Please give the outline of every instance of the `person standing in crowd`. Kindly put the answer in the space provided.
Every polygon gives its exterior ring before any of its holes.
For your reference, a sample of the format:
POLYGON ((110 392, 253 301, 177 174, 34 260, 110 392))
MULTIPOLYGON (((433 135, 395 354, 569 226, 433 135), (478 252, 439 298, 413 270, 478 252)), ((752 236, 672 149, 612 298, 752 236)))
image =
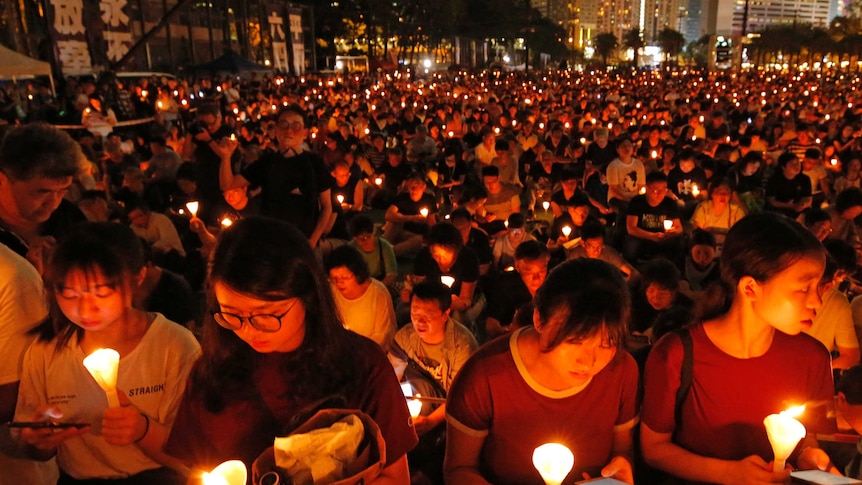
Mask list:
POLYGON ((204 323, 203 354, 194 366, 164 451, 197 468, 210 469, 228 459, 240 459, 248 466, 280 436, 286 435, 285 428, 298 417, 311 416, 322 401, 332 398, 340 402, 339 407, 362 410, 379 425, 386 447, 386 465, 371 484, 408 483, 409 477, 406 454, 417 442, 400 386, 383 351, 371 341, 345 329, 338 315, 328 281, 305 235, 283 221, 253 217, 239 221, 223 232, 213 256, 209 279, 211 310, 204 323))
POLYGON ((38 340, 27 350, 15 414, 16 421, 44 421, 55 419, 84 425, 58 431, 48 428, 23 428, 20 437, 32 459, 43 460, 56 456, 61 472, 60 485, 88 484, 95 480, 107 480, 118 485, 134 485, 148 483, 185 484, 182 464, 166 455, 161 450, 173 422, 188 374, 201 349, 191 332, 157 313, 147 313, 131 306, 143 263, 143 253, 139 240, 127 226, 115 223, 83 223, 72 230, 63 238, 51 258, 45 276, 51 316, 38 328, 38 340), (85 357, 100 348, 114 349, 121 356, 117 384, 120 407, 110 407, 104 391, 81 363, 85 357))
POLYGON ((641 426, 641 446, 647 463, 688 483, 712 481, 718 477, 725 483, 780 483, 789 480, 789 469, 774 472, 769 462, 774 456, 763 426, 764 417, 804 403, 808 406, 800 419, 809 434, 790 461, 798 469, 822 469, 835 472, 826 454, 816 445, 815 434, 834 432, 835 423, 830 417, 833 389, 830 357, 823 345, 800 331, 810 326, 821 303, 817 288, 824 269, 825 253, 818 240, 800 224, 768 212, 745 217, 729 230, 721 259, 721 283, 710 287, 696 317, 698 323, 688 329, 692 344, 687 352, 679 333, 666 334, 653 348, 646 363, 641 426), (693 356, 690 385, 680 400, 678 395, 685 352, 693 356), (745 396, 746 406, 739 406, 740 396, 745 396))
POLYGON ((305 234, 313 248, 316 248, 328 224, 333 210, 331 196, 332 179, 321 158, 315 154, 305 150, 304 145, 308 132, 304 110, 297 106, 290 106, 279 111, 276 126, 276 137, 278 141, 278 152, 263 155, 257 162, 248 166, 239 174, 234 174, 231 165, 231 156, 237 145, 233 140, 220 145, 221 165, 219 176, 221 191, 252 185, 261 186, 261 215, 276 218, 294 224, 305 234))
POLYGON ((619 272, 606 262, 589 259, 569 260, 555 268, 536 293, 531 325, 485 345, 471 357, 456 378, 447 400, 447 443, 444 471, 447 483, 542 484, 542 480, 531 461, 533 450, 545 442, 560 442, 578 456, 569 476, 578 481, 583 475, 612 477, 632 485, 633 430, 637 420, 638 371, 634 360, 622 347, 625 338, 629 299, 627 288, 619 272))
MULTIPOLYGON (((181 153, 183 160, 193 162, 195 180, 198 190, 198 195, 202 202, 202 207, 212 207, 219 202, 221 197, 220 178, 220 167, 221 159, 225 151, 223 147, 224 142, 229 139, 233 131, 228 125, 224 124, 220 110, 216 103, 205 103, 198 107, 195 123, 190 126, 181 153)), ((232 152, 227 154, 230 165, 238 162, 240 154, 232 152)))
MULTIPOLYGON (((0 296, 0 411, 0 423, 9 422, 13 417, 23 366, 24 353, 33 338, 31 330, 47 316, 41 274, 44 260, 53 248, 55 236, 65 232, 75 218, 69 216, 77 211, 63 197, 78 173, 84 156, 79 145, 66 133, 44 124, 30 124, 10 130, 0 144, 0 296)), ((15 476, 21 485, 41 485, 57 479, 56 465, 11 458, 8 428, 0 425, 0 469, 9 476, 15 476)))

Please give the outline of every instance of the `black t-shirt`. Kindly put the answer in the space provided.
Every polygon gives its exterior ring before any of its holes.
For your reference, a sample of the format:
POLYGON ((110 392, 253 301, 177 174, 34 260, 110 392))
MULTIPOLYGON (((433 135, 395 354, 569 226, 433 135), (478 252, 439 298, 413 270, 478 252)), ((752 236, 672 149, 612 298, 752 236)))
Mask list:
POLYGON ((319 195, 332 187, 332 179, 319 156, 310 152, 303 152, 287 159, 280 153, 266 154, 243 170, 242 175, 251 183, 261 186, 261 215, 272 217, 292 223, 298 227, 306 236, 310 236, 316 225, 320 211, 319 195))
POLYGON ((346 184, 343 186, 338 186, 337 183, 333 181, 332 192, 334 198, 333 200, 337 205, 337 196, 339 195, 343 196, 343 202, 350 205, 354 204, 355 200, 354 199, 356 186, 361 178, 352 172, 346 184))
POLYGON ((784 175, 782 171, 777 171, 770 179, 766 187, 766 196, 775 198, 776 201, 783 202, 798 201, 805 197, 811 196, 811 185, 810 178, 802 172, 792 179, 787 179, 784 175))
POLYGON ((695 184, 701 192, 707 189, 707 179, 705 171, 701 167, 696 167, 686 174, 677 166, 670 171, 667 178, 667 185, 670 190, 679 197, 685 200, 692 200, 695 196, 691 193, 695 184))
POLYGON ((480 265, 489 264, 493 261, 493 253, 488 235, 483 231, 472 226, 466 246, 472 249, 476 254, 480 265))
MULTIPOLYGON (((220 156, 213 151, 208 142, 204 142, 194 139, 196 147, 193 156, 194 160, 195 178, 199 197, 207 201, 213 206, 221 199, 222 195, 219 178, 219 171, 221 160, 220 156)), ((223 124, 215 132, 210 134, 211 139, 218 141, 229 137, 235 131, 227 125, 223 124)), ((242 156, 239 150, 233 153, 231 160, 232 166, 236 166, 242 156)))
POLYGON ((665 231, 663 223, 664 220, 680 219, 680 211, 678 205, 673 199, 666 197, 655 207, 650 206, 645 195, 638 195, 633 198, 629 204, 627 212, 627 216, 637 216, 638 220, 637 226, 646 231, 656 233, 665 231))
POLYGON ((412 170, 412 167, 403 161, 396 166, 391 165, 388 161, 380 167, 380 174, 384 176, 382 187, 382 190, 391 194, 395 194, 399 189, 401 185, 412 170))
POLYGON ((420 250, 415 260, 413 274, 427 278, 439 280, 441 276, 452 276, 455 280, 451 287, 451 293, 455 295, 460 294, 462 282, 471 283, 476 282, 479 277, 479 263, 476 255, 470 247, 462 247, 458 254, 454 263, 449 271, 444 274, 440 269, 436 261, 432 258, 429 247, 425 246, 420 250))
POLYGON ((535 184, 537 189, 548 192, 552 191, 561 178, 563 168, 562 164, 554 162, 551 166, 550 173, 546 170, 542 163, 532 163, 529 172, 529 176, 535 184))
POLYGON ((195 318, 195 299, 189 283, 180 276, 163 268, 161 277, 143 305, 145 311, 162 313, 165 317, 174 322, 184 325, 195 318))
POLYGON ((603 171, 611 161, 618 157, 615 144, 609 141, 605 148, 600 148, 596 142, 590 144, 587 148, 585 156, 586 159, 592 161, 593 166, 600 167, 603 171))
MULTIPOLYGON (((423 194, 419 201, 413 201, 408 192, 403 192, 396 195, 392 203, 398 210, 399 214, 411 216, 419 215, 422 208, 427 208, 429 215, 437 212, 437 208, 436 201, 433 195, 426 193, 423 194)), ((428 231, 428 225, 424 223, 410 222, 404 222, 404 230, 417 234, 425 235, 428 231)))
POLYGON ((504 326, 511 324, 516 312, 525 305, 531 302, 532 298, 519 273, 515 271, 505 271, 492 281, 494 282, 484 291, 487 299, 488 316, 497 320, 504 326))

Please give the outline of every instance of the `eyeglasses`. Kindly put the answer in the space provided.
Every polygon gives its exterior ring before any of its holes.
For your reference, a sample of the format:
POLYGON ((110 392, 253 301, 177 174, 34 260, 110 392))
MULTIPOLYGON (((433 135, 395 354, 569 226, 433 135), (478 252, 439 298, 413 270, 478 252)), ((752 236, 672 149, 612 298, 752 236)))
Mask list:
POLYGON ((289 313, 299 300, 298 299, 281 315, 264 314, 252 315, 246 317, 226 312, 216 311, 210 312, 214 319, 221 327, 238 332, 247 321, 253 328, 262 332, 271 333, 279 331, 282 325, 282 319, 289 313))
POLYGON ((352 275, 339 277, 332 276, 330 277, 330 281, 334 284, 345 283, 350 281, 354 279, 356 275, 350 274, 352 275))
POLYGON ((295 121, 293 122, 283 121, 279 121, 276 126, 279 128, 288 130, 297 131, 303 129, 304 127, 303 123, 295 121))

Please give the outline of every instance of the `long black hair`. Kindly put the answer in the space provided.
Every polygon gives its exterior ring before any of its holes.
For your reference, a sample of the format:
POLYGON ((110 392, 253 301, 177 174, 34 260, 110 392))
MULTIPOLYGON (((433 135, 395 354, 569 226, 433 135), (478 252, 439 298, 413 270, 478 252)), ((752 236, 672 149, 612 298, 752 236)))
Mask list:
MULTIPOLYGON (((300 346, 281 360, 284 373, 291 376, 291 395, 310 400, 317 399, 334 394, 348 395, 354 383, 355 359, 347 342, 348 335, 337 312, 328 280, 305 236, 293 226, 285 222, 261 217, 251 217, 239 221, 223 232, 213 253, 209 271, 208 298, 210 309, 214 311, 219 308, 213 292, 213 285, 220 283, 241 294, 260 300, 276 301, 298 297, 305 309, 305 336, 300 346)), ((191 392, 202 398, 207 408, 214 412, 221 410, 230 398, 247 398, 252 389, 252 374, 261 361, 262 355, 252 349, 232 331, 219 326, 208 311, 204 323, 202 353, 191 374, 191 392)))

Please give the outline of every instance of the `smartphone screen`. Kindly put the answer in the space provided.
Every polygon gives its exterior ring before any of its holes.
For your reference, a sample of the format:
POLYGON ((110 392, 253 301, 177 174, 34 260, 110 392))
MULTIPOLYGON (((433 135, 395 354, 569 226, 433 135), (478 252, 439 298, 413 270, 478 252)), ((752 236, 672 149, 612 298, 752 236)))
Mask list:
POLYGON ((862 484, 862 480, 855 479, 832 474, 818 470, 807 470, 805 471, 796 471, 791 473, 791 476, 794 483, 799 483, 815 485, 845 485, 862 484))

